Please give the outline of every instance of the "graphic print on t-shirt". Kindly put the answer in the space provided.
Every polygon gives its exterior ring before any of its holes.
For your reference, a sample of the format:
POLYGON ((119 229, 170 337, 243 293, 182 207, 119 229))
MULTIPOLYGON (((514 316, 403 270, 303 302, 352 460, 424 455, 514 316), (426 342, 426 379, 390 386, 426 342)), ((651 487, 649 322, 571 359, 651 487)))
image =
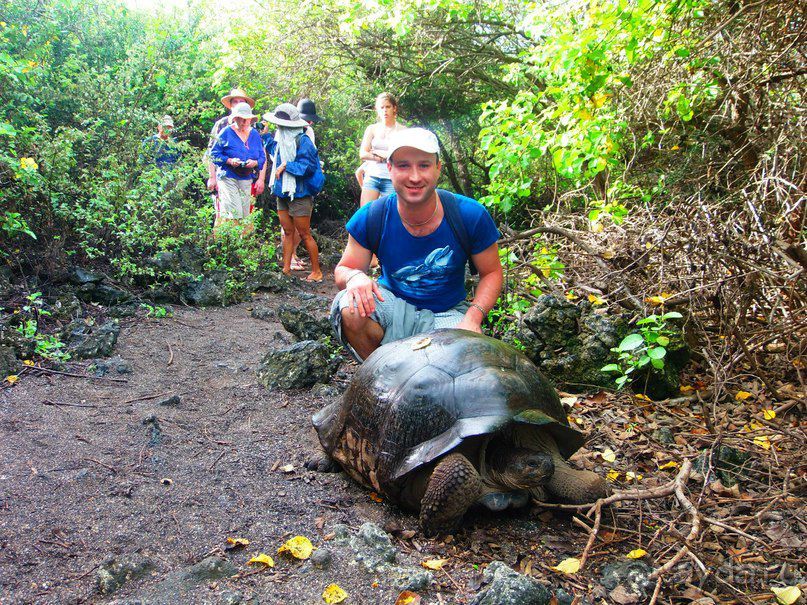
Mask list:
POLYGON ((401 267, 391 275, 392 280, 396 281, 400 289, 407 294, 416 293, 421 296, 438 291, 445 284, 445 276, 451 273, 455 255, 449 245, 436 249, 429 253, 423 261, 416 264, 412 264, 401 267))

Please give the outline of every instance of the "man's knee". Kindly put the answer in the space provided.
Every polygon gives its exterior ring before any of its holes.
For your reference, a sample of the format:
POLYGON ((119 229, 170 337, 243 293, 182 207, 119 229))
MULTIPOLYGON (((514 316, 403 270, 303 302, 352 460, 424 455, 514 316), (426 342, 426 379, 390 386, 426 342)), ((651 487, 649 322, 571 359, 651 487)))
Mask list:
POLYGON ((370 319, 367 317, 362 317, 354 308, 352 312, 348 307, 341 310, 341 318, 342 328, 344 332, 351 334, 359 333, 367 329, 370 319))

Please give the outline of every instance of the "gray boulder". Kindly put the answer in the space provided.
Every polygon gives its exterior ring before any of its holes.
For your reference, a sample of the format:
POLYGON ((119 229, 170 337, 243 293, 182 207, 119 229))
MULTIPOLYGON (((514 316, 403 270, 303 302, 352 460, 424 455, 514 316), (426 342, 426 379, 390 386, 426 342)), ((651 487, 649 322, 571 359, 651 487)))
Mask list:
POLYGON ((191 282, 183 288, 179 298, 190 304, 201 307, 218 306, 223 306, 225 303, 225 292, 222 281, 216 276, 204 276, 191 282))
POLYGON ((110 356, 116 343, 120 330, 120 326, 117 320, 107 322, 98 327, 88 325, 82 321, 77 320, 70 323, 64 331, 67 348, 72 357, 76 359, 85 359, 110 356))
POLYGON ((627 322, 620 317, 610 318, 594 314, 588 302, 577 306, 564 298, 544 294, 523 317, 523 327, 514 335, 525 348, 526 353, 553 382, 572 385, 579 384, 613 387, 612 375, 602 373, 599 369, 611 361, 612 355, 610 349, 617 346, 622 338, 627 334, 627 322))
POLYGON ((328 382, 336 371, 339 362, 338 358, 332 358, 330 351, 324 343, 310 340, 306 340, 292 345, 268 352, 258 366, 257 375, 261 383, 268 388, 293 389, 309 387, 319 382, 328 382))
POLYGON ((154 564, 148 559, 140 555, 127 555, 119 560, 109 560, 100 566, 96 573, 96 585, 99 592, 106 595, 111 594, 117 590, 125 583, 131 580, 141 578, 149 574, 154 568, 154 564))
POLYGON ((33 355, 35 347, 33 340, 27 339, 8 321, 4 322, 0 321, 0 346, 8 347, 13 351, 16 357, 23 359, 28 359, 33 355))
POLYGON ((369 522, 362 524, 357 534, 350 539, 349 543, 355 554, 355 558, 371 571, 377 570, 385 565, 394 564, 396 561, 397 551, 391 542, 389 535, 382 528, 375 524, 369 522))
MULTIPOLYGON (((614 388, 614 374, 601 372, 601 368, 616 359, 612 351, 632 329, 627 318, 620 315, 603 315, 585 301, 575 305, 564 298, 552 295, 543 295, 538 298, 535 305, 524 314, 522 325, 514 330, 507 339, 520 345, 524 352, 553 382, 572 386, 594 386, 614 388)), ((649 365, 633 374, 635 378, 631 384, 634 389, 656 399, 673 396, 679 392, 679 374, 689 360, 689 350, 680 332, 668 346, 664 369, 658 370, 649 365)))
POLYGON ((90 299, 94 302, 107 306, 117 305, 128 301, 132 299, 132 295, 125 291, 103 283, 96 286, 90 293, 90 299))
POLYGON ((543 585, 533 579, 518 573, 505 564, 499 561, 492 561, 484 571, 484 580, 488 585, 471 600, 471 605, 547 605, 552 597, 551 592, 543 585))
POLYGON ((115 356, 107 360, 99 360, 88 368, 96 377, 102 377, 113 371, 119 374, 125 374, 132 373, 133 369, 132 364, 119 356, 115 356))
POLYGON ((262 305, 258 305, 252 309, 250 314, 253 318, 266 321, 271 321, 277 316, 276 312, 273 308, 266 306, 262 305))
POLYGON ((285 303, 280 305, 277 312, 277 316, 284 328, 299 340, 317 340, 324 337, 332 337, 333 331, 329 319, 329 312, 330 300, 319 296, 306 299, 301 298, 299 303, 285 303))
POLYGON ((0 381, 4 380, 6 376, 16 374, 20 365, 13 349, 6 346, 0 346, 0 381))
POLYGON ((605 566, 601 574, 601 583, 609 592, 610 598, 621 605, 630 605, 647 599, 654 585, 650 578, 653 568, 642 560, 622 560, 605 566))
POLYGON ((264 290, 269 292, 278 293, 287 290, 288 285, 288 281, 282 274, 277 271, 267 270, 260 270, 253 276, 249 282, 249 286, 252 291, 264 290))
POLYGON ((80 286, 90 284, 95 285, 100 284, 104 279, 104 275, 84 269, 80 267, 73 267, 69 272, 69 278, 72 283, 80 286))

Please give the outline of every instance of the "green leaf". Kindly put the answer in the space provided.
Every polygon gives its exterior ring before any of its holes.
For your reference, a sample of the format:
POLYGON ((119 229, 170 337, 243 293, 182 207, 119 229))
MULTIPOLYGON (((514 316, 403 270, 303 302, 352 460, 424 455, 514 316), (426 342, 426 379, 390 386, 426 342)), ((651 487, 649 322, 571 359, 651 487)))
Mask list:
POLYGON ((648 364, 651 360, 651 358, 647 355, 643 355, 639 360, 637 363, 637 368, 641 368, 648 364))
POLYGON ((665 357, 667 352, 664 347, 659 346, 651 349, 648 351, 648 355, 651 359, 655 360, 659 360, 665 357))
POLYGON ((607 365, 602 367, 600 371, 603 372, 620 372, 621 368, 616 364, 609 364, 607 365))
POLYGON ((684 317, 681 313, 672 311, 674 312, 669 312, 664 314, 661 318, 662 320, 675 319, 680 319, 684 317))
POLYGON ((651 363, 654 368, 659 369, 663 369, 664 365, 664 363, 663 359, 651 359, 651 363))
POLYGON ((620 351, 628 351, 636 349, 644 344, 644 340, 641 334, 634 333, 627 336, 622 340, 618 347, 620 351))
POLYGON ((665 347, 669 344, 670 340, 668 337, 661 335, 657 337, 656 343, 659 345, 665 347))

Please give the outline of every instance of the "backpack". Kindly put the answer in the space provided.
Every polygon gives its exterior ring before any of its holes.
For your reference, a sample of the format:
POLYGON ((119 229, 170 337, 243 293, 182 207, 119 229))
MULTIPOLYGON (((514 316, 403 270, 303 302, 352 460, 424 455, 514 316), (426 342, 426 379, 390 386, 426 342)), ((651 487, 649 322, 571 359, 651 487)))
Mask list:
MULTIPOLYGON (((479 273, 473 262, 470 239, 459 210, 459 205, 453 193, 441 189, 437 189, 438 196, 443 206, 445 218, 454 235, 459 242, 462 249, 466 255, 469 269, 473 276, 479 273)), ((391 194, 380 197, 372 202, 368 211, 367 226, 367 234, 369 249, 372 253, 377 255, 381 240, 387 212, 387 202, 391 194)))

